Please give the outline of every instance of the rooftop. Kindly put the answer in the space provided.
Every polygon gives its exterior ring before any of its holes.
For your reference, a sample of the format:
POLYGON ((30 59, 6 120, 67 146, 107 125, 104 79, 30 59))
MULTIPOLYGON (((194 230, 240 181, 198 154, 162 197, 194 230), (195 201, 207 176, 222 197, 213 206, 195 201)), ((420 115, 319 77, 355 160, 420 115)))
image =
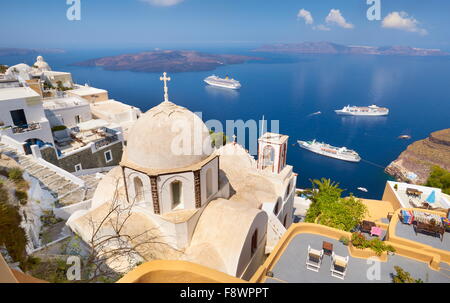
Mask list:
POLYGON ((450 208, 450 200, 448 200, 447 196, 442 194, 442 190, 438 188, 434 188, 430 187, 411 184, 398 182, 388 181, 387 183, 391 188, 398 200, 404 208, 415 208, 422 207, 422 203, 426 201, 426 200, 433 191, 435 192, 435 203, 428 203, 432 209, 439 208, 450 208), (407 189, 414 189, 422 193, 416 196, 407 193, 407 189), (397 185, 397 190, 395 190, 395 185, 397 185))
POLYGON ((98 102, 91 104, 91 108, 93 111, 97 111, 102 113, 104 114, 115 115, 123 113, 123 112, 128 110, 134 106, 131 106, 118 101, 111 99, 110 100, 98 102))
POLYGON ((75 94, 81 96, 93 95, 94 94, 106 93, 107 91, 103 89, 100 89, 88 86, 77 86, 75 89, 71 90, 70 91, 71 94, 75 94))
POLYGON ((281 144, 288 140, 288 136, 286 135, 278 134, 274 133, 266 132, 259 140, 265 141, 269 143, 281 144))
POLYGON ((40 95, 33 90, 33 89, 26 87, 10 87, 8 88, 4 88, 0 89, 0 101, 28 98, 36 97, 40 98, 40 95))
POLYGON ((44 99, 44 101, 43 105, 45 109, 49 109, 54 110, 67 108, 90 105, 89 104, 86 100, 76 96, 70 96, 66 97, 50 99, 44 99))

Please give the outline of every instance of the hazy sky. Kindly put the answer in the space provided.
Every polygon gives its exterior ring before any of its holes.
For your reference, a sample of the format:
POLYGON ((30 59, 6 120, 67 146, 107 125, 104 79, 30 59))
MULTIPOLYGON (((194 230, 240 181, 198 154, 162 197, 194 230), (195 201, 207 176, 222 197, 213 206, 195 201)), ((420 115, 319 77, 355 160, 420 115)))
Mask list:
POLYGON ((66 0, 1 0, 0 5, 0 47, 58 47, 65 48, 134 47, 206 44, 253 44, 277 42, 326 41, 350 44, 385 45, 408 45, 412 46, 450 49, 450 0, 381 0, 381 21, 367 21, 366 12, 369 7, 364 0, 149 0, 81 0, 81 21, 69 21, 65 15, 69 6, 66 0))

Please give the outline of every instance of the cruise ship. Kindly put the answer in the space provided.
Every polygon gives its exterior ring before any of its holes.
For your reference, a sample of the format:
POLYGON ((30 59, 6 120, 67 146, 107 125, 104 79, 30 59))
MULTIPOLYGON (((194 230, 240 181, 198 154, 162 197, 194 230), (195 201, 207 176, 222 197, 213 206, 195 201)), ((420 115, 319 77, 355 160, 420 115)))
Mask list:
POLYGON ((297 141, 300 147, 308 150, 315 153, 337 159, 352 162, 360 162, 361 158, 358 153, 353 150, 348 149, 345 147, 335 147, 328 144, 321 142, 323 143, 317 142, 315 139, 311 141, 297 141))
POLYGON ((232 89, 239 89, 241 86, 240 82, 234 79, 230 79, 227 75, 226 78, 221 78, 215 75, 213 75, 204 79, 205 82, 210 85, 215 86, 232 89))
POLYGON ((367 107, 361 107, 353 106, 347 105, 349 106, 346 106, 340 110, 335 110, 335 111, 338 115, 342 115, 363 116, 383 116, 388 115, 389 111, 389 109, 384 107, 379 107, 375 105, 371 105, 367 107))

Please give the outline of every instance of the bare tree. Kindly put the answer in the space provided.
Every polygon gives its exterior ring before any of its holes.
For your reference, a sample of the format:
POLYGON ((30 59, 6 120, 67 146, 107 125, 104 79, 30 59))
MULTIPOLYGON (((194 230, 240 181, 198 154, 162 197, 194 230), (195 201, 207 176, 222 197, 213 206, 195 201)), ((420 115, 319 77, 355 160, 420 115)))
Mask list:
POLYGON ((88 242, 89 248, 88 256, 84 260, 84 269, 85 282, 90 282, 103 280, 113 281, 120 277, 122 273, 126 272, 141 262, 146 261, 160 257, 170 253, 181 254, 182 252, 168 244, 168 237, 161 235, 158 227, 145 228, 136 232, 130 232, 126 227, 133 215, 133 209, 136 205, 136 199, 132 202, 125 201, 120 195, 120 191, 119 186, 120 178, 117 178, 113 197, 105 214, 96 219, 91 216, 88 220, 92 232, 88 242))

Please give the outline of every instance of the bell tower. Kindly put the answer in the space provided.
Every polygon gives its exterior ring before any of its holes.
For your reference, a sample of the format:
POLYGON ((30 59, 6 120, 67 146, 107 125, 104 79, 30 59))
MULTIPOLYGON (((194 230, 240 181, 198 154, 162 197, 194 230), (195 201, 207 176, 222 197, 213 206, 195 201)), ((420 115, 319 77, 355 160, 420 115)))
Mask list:
POLYGON ((286 165, 286 161, 288 136, 274 133, 266 132, 258 140, 258 169, 268 172, 279 174, 283 169, 286 165))

